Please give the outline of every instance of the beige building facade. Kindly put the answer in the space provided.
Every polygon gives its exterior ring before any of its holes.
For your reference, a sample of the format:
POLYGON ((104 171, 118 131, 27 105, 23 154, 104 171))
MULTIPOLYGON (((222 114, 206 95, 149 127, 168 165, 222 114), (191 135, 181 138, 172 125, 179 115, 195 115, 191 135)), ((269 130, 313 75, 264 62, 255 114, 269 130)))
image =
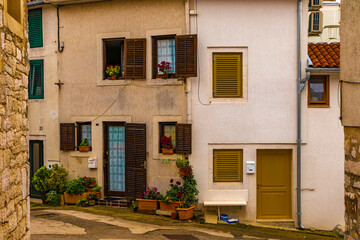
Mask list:
POLYGON ((0 239, 30 239, 30 235, 29 191, 29 183, 28 146, 27 142, 28 136, 27 93, 28 58, 27 47, 28 40, 26 4, 26 0, 6 0, 0 2, 0 93, 0 173, 0 239))

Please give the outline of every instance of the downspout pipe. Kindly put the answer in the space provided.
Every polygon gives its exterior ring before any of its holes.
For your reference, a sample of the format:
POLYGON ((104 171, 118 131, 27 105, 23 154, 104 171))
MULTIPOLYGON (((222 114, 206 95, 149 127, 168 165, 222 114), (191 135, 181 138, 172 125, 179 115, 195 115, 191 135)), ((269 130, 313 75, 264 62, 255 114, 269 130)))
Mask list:
POLYGON ((302 222, 301 214, 302 216, 301 203, 301 141, 302 143, 301 136, 301 93, 305 86, 306 81, 311 77, 309 71, 304 79, 301 78, 302 63, 301 65, 301 28, 302 0, 298 0, 297 15, 297 63, 298 67, 297 72, 298 70, 297 77, 297 221, 299 229, 304 229, 304 225, 303 227, 302 222))

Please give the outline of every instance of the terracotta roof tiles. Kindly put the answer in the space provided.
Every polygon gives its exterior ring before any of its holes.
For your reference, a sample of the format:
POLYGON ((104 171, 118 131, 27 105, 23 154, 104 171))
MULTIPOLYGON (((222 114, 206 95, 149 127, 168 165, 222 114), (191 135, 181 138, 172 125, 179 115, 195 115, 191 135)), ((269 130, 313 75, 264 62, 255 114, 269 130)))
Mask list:
POLYGON ((336 43, 333 42, 329 43, 324 42, 320 43, 309 43, 308 46, 308 55, 310 59, 312 62, 312 67, 315 68, 340 68, 340 42, 336 42, 336 43))

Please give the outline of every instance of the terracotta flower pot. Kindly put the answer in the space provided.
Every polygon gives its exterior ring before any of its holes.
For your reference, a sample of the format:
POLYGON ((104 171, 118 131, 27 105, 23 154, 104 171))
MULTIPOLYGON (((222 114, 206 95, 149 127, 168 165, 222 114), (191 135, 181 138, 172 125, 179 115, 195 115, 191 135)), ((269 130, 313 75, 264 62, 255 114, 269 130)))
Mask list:
POLYGON ((101 192, 96 192, 96 198, 99 199, 101 198, 101 192))
POLYGON ((174 153, 174 149, 172 149, 162 148, 162 154, 173 154, 174 153))
POLYGON ((162 79, 168 79, 168 74, 164 74, 160 77, 162 77, 162 79))
POLYGON ((95 204, 95 200, 88 200, 88 205, 90 206, 94 206, 95 204))
POLYGON ((139 199, 136 199, 138 203, 138 209, 141 210, 157 210, 158 208, 158 200, 139 199))
POLYGON ((180 202, 172 202, 166 203, 161 201, 160 204, 160 210, 164 211, 168 211, 172 212, 176 211, 176 209, 180 207, 180 202))
POLYGON ((76 204, 78 201, 79 200, 87 197, 88 195, 87 193, 77 194, 67 194, 65 191, 64 195, 64 199, 65 203, 70 204, 76 204))
POLYGON ((114 80, 118 79, 117 78, 117 75, 115 74, 113 75, 111 75, 111 79, 114 80))
POLYGON ((81 206, 84 207, 88 206, 87 205, 86 202, 81 202, 81 206))
POLYGON ((185 220, 187 219, 191 219, 193 217, 194 211, 195 206, 193 206, 189 208, 177 208, 176 210, 178 211, 179 215, 179 219, 185 220))
POLYGON ((91 150, 91 146, 78 146, 79 151, 82 152, 89 152, 91 150))

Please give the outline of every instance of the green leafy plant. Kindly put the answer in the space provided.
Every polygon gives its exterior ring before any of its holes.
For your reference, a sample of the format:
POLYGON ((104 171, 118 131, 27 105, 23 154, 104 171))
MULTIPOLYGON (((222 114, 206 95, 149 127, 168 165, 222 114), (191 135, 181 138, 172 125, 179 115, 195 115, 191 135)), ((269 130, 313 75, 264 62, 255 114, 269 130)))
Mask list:
POLYGON ((89 142, 87 138, 84 138, 82 142, 81 141, 80 146, 89 146, 89 142))
POLYGON ((42 196, 42 203, 45 204, 46 202, 46 193, 51 190, 49 184, 48 180, 49 180, 51 174, 51 170, 46 167, 47 166, 42 166, 42 167, 38 169, 38 170, 34 175, 33 180, 32 178, 32 183, 36 190, 40 192, 42 196))
POLYGON ((79 200, 78 200, 77 204, 78 206, 82 205, 83 202, 86 206, 87 205, 89 204, 89 203, 87 198, 83 198, 79 200))
POLYGON ((138 208, 138 202, 135 200, 133 200, 132 203, 132 207, 134 212, 137 212, 138 208))
POLYGON ((54 190, 49 191, 46 195, 46 205, 51 206, 59 206, 61 201, 61 194, 59 194, 54 190))
POLYGON ((96 186, 92 188, 91 191, 96 192, 101 192, 102 188, 101 186, 96 186))
POLYGON ((83 179, 79 178, 80 179, 75 179, 69 182, 66 189, 66 193, 69 194, 81 194, 85 192, 85 185, 83 179))
POLYGON ((106 74, 110 76, 119 74, 120 70, 121 69, 119 65, 108 65, 106 69, 106 74))
POLYGON ((68 172, 65 168, 61 167, 57 164, 55 164, 52 169, 51 168, 50 175, 48 180, 49 188, 50 190, 54 190, 58 193, 60 194, 64 192, 66 189, 67 182, 68 172))
POLYGON ((170 202, 176 202, 180 201, 183 194, 183 190, 180 181, 176 181, 175 185, 174 182, 174 181, 172 178, 170 181, 170 190, 167 191, 166 194, 162 200, 162 201, 167 203, 170 202))
POLYGON ((182 208, 188 208, 192 206, 194 204, 198 202, 198 200, 197 196, 199 192, 197 188, 197 183, 193 174, 192 168, 189 162, 188 158, 182 159, 178 158, 176 162, 176 166, 178 167, 180 176, 183 180, 183 185, 182 190, 183 192, 181 197, 180 206, 182 208))
POLYGON ((94 183, 96 182, 96 178, 92 177, 85 177, 87 176, 79 178, 82 179, 84 183, 85 187, 86 188, 90 188, 93 182, 94 183))
POLYGON ((90 192, 87 197, 88 200, 95 200, 97 195, 96 194, 95 192, 90 192))

